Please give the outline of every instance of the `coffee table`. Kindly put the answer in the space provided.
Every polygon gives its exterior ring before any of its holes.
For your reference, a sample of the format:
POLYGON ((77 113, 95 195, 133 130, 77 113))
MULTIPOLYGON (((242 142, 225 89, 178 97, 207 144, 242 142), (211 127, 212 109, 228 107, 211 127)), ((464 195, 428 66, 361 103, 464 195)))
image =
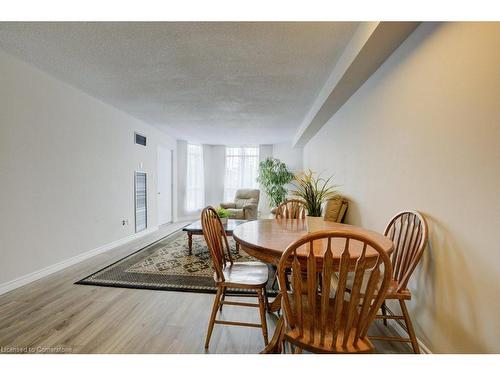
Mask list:
MULTIPOLYGON (((192 235, 203 235, 203 231, 201 222, 202 221, 198 220, 187 226, 182 229, 183 231, 187 232, 188 237, 188 241, 189 255, 193 254, 192 253, 192 235)), ((223 225, 227 236, 232 236, 234 228, 243 223, 247 222, 247 220, 228 219, 227 223, 223 225)), ((236 242, 236 251, 239 252, 239 244, 240 243, 236 242)))

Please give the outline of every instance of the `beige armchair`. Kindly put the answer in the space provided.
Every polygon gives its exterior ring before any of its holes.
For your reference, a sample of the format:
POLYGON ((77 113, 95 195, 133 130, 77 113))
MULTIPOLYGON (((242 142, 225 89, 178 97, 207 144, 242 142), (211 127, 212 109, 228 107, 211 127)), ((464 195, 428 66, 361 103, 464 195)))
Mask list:
POLYGON ((220 207, 227 209, 229 212, 231 219, 236 219, 253 220, 257 219, 258 207, 260 192, 258 189, 241 189, 237 190, 234 202, 226 203, 221 203, 220 207))

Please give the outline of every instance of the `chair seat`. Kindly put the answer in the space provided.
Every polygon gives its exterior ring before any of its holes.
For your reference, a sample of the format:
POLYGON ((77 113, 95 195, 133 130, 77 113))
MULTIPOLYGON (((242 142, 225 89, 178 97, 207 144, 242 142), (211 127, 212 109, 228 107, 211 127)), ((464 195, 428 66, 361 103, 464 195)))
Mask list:
MULTIPOLYGON (((357 343, 353 345, 355 329, 351 329, 348 333, 351 337, 346 346, 341 345, 345 334, 344 329, 345 325, 345 321, 341 321, 339 332, 335 343, 332 347, 332 331, 328 328, 323 345, 320 342, 320 334, 311 330, 310 323, 312 317, 307 308, 308 304, 304 301, 302 304, 304 321, 302 337, 297 329, 286 329, 285 334, 287 340, 301 347, 306 350, 316 353, 339 353, 343 354, 356 353, 368 353, 373 352, 374 347, 368 337, 358 339, 357 343), (310 342, 310 337, 314 335, 312 342, 310 342)), ((319 295, 316 302, 317 306, 315 316, 317 327, 319 327, 321 320, 320 308, 321 304, 319 295)), ((331 320, 333 314, 335 299, 330 299, 329 304, 329 311, 328 316, 331 320)), ((295 310, 295 303, 294 296, 291 294, 290 299, 291 308, 295 310)), ((348 301, 343 301, 343 308, 345 311, 348 307, 348 301)), ((327 321, 327 326, 333 323, 327 321)), ((307 298, 307 295, 301 298, 307 298)))
POLYGON ((406 288, 403 289, 398 291, 398 282, 395 280, 391 280, 390 283, 385 299, 401 299, 410 300, 411 298, 411 292, 406 288))
MULTIPOLYGON (((398 299, 411 300, 411 292, 406 288, 398 291, 398 280, 391 279, 385 299, 398 299)), ((338 274, 333 272, 332 277, 332 292, 337 289, 338 283, 338 274)), ((351 273, 347 277, 346 282, 347 288, 351 289, 354 279, 351 273)), ((366 274, 363 278, 363 286, 368 281, 368 277, 367 279, 366 274)))
POLYGON ((238 262, 231 264, 228 262, 223 270, 223 274, 225 279, 224 283, 219 280, 214 272, 214 278, 217 283, 221 283, 225 286, 240 288, 260 288, 265 286, 268 281, 268 268, 266 264, 257 261, 255 262, 238 262))

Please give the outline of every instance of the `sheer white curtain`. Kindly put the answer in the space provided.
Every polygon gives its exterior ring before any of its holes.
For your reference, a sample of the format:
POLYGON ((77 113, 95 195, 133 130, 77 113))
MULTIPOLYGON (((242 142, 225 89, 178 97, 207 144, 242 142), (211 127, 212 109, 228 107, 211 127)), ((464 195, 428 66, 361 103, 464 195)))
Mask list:
POLYGON ((236 190, 243 188, 258 188, 257 178, 258 174, 259 152, 259 147, 226 147, 224 193, 224 201, 229 202, 233 201, 235 196, 236 190))
POLYGON ((204 172, 203 149, 203 145, 187 144, 187 170, 186 193, 185 207, 188 212, 194 212, 204 207, 204 172))

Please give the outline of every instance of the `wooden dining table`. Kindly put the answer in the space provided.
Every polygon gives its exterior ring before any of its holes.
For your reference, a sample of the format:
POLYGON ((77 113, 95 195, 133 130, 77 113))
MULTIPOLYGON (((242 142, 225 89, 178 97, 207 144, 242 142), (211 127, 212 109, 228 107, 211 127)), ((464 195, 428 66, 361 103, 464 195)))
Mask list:
MULTIPOLYGON (((307 217, 303 219, 262 219, 246 222, 236 227, 233 231, 233 237, 243 251, 259 260, 277 266, 283 253, 289 245, 309 233, 318 231, 331 230, 354 233, 363 235, 380 246, 389 255, 393 250, 393 242, 380 233, 356 226, 327 221, 320 217, 307 217)), ((332 241, 333 264, 338 263, 342 253, 345 242, 341 239, 332 241)), ((362 250, 362 244, 354 241, 350 246, 350 256, 354 264, 362 250)), ((320 244, 314 248, 316 259, 321 259, 325 247, 320 244)), ((277 311, 280 307, 280 294, 270 306, 269 311, 277 311)), ((378 253, 373 249, 365 254, 367 258, 376 257, 378 253)), ((304 256, 306 255, 304 246, 304 256)))
MULTIPOLYGON (((331 230, 354 233, 363 235, 380 246, 386 253, 390 254, 393 250, 393 243, 391 240, 380 233, 359 227, 351 225, 327 221, 320 217, 307 217, 303 219, 264 219, 249 221, 238 226, 233 231, 233 237, 239 244, 242 249, 248 254, 264 262, 275 265, 278 265, 281 256, 287 247, 294 242, 309 233, 318 231, 331 230)), ((332 251, 334 260, 339 259, 344 248, 341 244, 345 242, 339 240, 339 242, 332 241, 332 251)), ((357 259, 362 248, 361 244, 352 243, 350 250, 351 257, 357 259)), ((314 250, 317 251, 316 257, 322 258, 321 245, 314 250)), ((378 254, 375 251, 367 253, 367 257, 378 254)))

